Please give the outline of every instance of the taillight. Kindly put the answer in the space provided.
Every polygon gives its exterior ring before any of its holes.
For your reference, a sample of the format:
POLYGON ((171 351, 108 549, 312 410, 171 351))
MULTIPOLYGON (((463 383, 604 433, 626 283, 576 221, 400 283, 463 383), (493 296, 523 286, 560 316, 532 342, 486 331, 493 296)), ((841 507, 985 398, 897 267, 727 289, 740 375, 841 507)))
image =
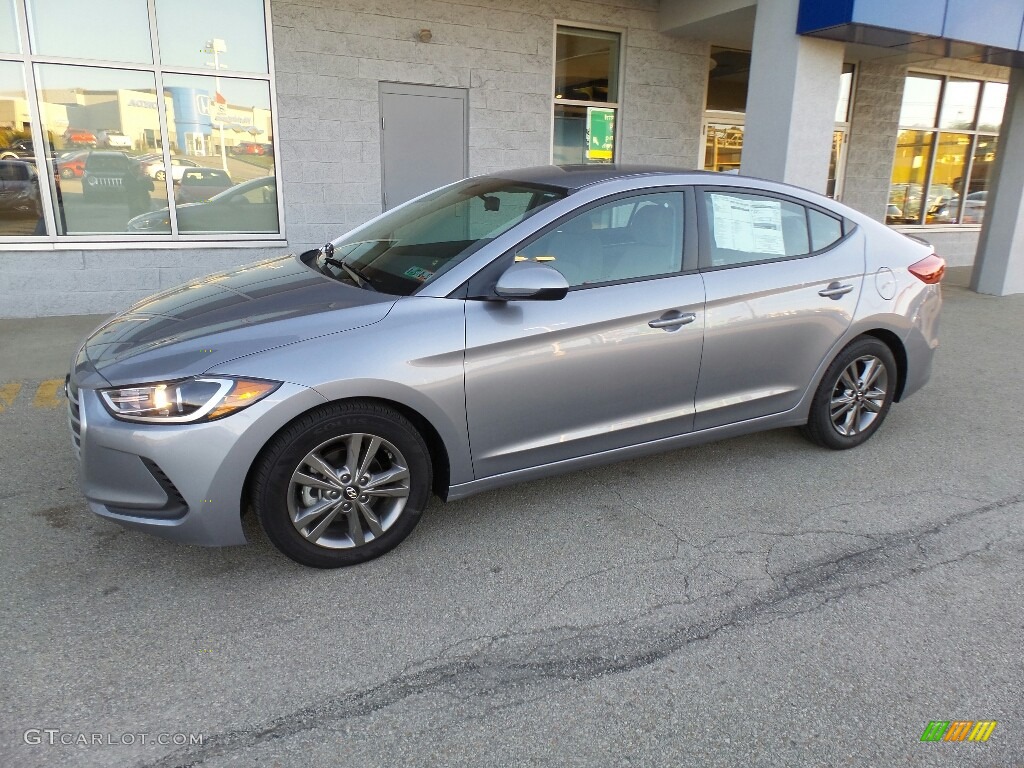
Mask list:
POLYGON ((946 262, 940 257, 933 253, 922 260, 911 265, 908 269, 912 274, 926 284, 938 284, 944 275, 946 267, 946 262))

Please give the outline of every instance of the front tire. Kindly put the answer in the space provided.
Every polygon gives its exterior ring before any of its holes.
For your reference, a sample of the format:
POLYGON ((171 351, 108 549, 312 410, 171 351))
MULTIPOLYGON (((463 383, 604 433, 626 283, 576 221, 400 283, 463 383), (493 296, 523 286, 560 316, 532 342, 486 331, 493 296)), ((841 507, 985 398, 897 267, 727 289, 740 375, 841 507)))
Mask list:
POLYGON ((845 348, 830 365, 822 379, 813 399, 807 424, 802 429, 803 434, 814 443, 835 450, 842 450, 855 447, 867 441, 883 422, 892 404, 898 381, 898 373, 894 356, 886 344, 872 337, 861 337, 845 348))
POLYGON ((271 441, 264 450, 254 470, 251 490, 253 506, 269 539, 285 555, 303 565, 320 568, 335 568, 358 564, 385 554, 408 536, 419 521, 430 495, 432 467, 429 452, 421 435, 405 417, 391 408, 371 402, 354 401, 329 405, 300 418, 271 441))
POLYGON ((155 172, 155 179, 158 181, 165 181, 166 177, 166 172, 161 170, 155 172))

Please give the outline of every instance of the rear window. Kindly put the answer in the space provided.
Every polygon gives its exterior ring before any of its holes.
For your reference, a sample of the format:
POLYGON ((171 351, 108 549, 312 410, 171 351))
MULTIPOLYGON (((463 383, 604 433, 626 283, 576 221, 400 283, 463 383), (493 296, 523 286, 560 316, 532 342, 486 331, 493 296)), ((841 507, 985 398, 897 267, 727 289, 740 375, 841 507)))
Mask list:
POLYGON ((17 162, 0 162, 0 180, 7 181, 27 181, 29 177, 28 165, 17 162))
POLYGON ((183 181, 191 186, 223 186, 232 184, 226 172, 213 170, 206 170, 200 171, 193 170, 184 172, 183 181))

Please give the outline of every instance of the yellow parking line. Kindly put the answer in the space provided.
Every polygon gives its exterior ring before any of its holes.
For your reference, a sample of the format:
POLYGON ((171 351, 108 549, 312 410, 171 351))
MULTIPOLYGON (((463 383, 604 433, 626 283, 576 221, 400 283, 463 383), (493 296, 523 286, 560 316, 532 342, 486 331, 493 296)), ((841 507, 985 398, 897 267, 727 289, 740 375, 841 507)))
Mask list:
POLYGON ((50 379, 42 382, 37 389, 33 404, 36 408, 57 408, 64 406, 63 389, 64 380, 60 379, 50 379))
POLYGON ((22 386, 21 382, 15 381, 11 381, 0 385, 0 414, 6 409, 6 407, 12 405, 20 392, 22 386))

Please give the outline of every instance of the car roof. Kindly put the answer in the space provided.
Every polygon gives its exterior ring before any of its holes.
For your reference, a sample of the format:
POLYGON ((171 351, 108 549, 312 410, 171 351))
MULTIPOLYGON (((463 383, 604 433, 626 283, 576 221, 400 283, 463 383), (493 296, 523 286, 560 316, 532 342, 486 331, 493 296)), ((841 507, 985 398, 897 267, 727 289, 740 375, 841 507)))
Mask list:
POLYGON ((623 164, 593 164, 591 165, 559 165, 537 166, 493 174, 492 177, 533 184, 557 187, 572 191, 596 184, 622 178, 643 176, 675 175, 679 174, 719 176, 710 172, 666 166, 623 164))

